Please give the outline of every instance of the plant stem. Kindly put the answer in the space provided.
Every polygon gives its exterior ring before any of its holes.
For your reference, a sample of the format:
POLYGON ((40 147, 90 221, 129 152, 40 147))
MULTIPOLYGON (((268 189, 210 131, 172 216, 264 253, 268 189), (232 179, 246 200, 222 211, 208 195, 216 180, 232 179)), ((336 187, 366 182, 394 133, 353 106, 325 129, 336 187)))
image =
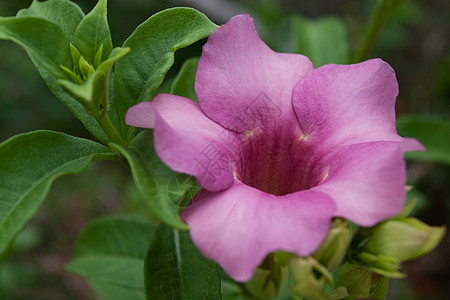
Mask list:
POLYGON ((98 123, 101 127, 110 141, 123 146, 127 146, 125 142, 119 134, 116 129, 113 125, 106 112, 104 112, 98 117, 96 119, 98 123))
POLYGON ((357 63, 362 61, 368 59, 374 47, 376 41, 378 37, 380 31, 383 26, 390 9, 390 6, 385 4, 385 1, 377 1, 375 9, 371 16, 368 30, 362 45, 354 62, 357 63))

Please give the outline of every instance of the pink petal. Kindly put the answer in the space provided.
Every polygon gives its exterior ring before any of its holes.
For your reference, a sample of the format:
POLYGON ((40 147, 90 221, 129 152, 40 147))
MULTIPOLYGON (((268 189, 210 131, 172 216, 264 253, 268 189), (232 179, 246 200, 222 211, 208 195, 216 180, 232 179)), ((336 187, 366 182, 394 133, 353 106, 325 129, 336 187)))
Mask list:
POLYGON ((320 192, 307 190, 283 196, 277 196, 269 194, 248 186, 236 180, 230 189, 217 193, 202 191, 197 201, 182 212, 182 217, 190 227, 191 236, 195 244, 205 256, 219 263, 228 275, 238 281, 247 281, 252 277, 254 269, 261 263, 268 253, 279 250, 283 250, 293 252, 301 256, 306 256, 315 251, 328 233, 331 217, 335 209, 333 201, 325 194, 320 192))
POLYGON ((326 65, 314 70, 301 79, 294 89, 293 104, 298 120, 306 138, 313 140, 322 147, 332 147, 379 140, 394 141, 399 141, 403 139, 397 134, 395 120, 395 101, 398 94, 398 84, 393 69, 386 63, 379 59, 372 59, 359 64, 349 65, 326 65))
POLYGON ((417 140, 413 138, 403 138, 403 150, 404 152, 415 151, 426 151, 425 147, 417 140))
POLYGON ((233 17, 227 24, 221 26, 212 33, 204 47, 199 62, 196 76, 195 87, 201 108, 210 118, 227 128, 239 132, 249 131, 259 126, 264 126, 278 118, 295 122, 291 99, 294 86, 306 73, 312 70, 312 63, 304 55, 277 53, 271 50, 259 37, 252 20, 247 14, 233 17))
POLYGON ((362 226, 371 226, 400 212, 404 204, 406 193, 406 173, 403 155, 402 142, 389 142, 382 141, 357 144, 345 147, 330 159, 328 177, 319 185, 312 189, 326 193, 336 202, 337 208, 335 216, 346 218, 362 226))
POLYGON ((202 187, 211 191, 217 191, 225 189, 232 185, 233 176, 230 164, 231 153, 220 138, 224 133, 233 134, 205 116, 197 103, 189 99, 168 94, 159 94, 150 102, 142 102, 130 108, 126 115, 126 123, 133 126, 150 128, 154 128, 154 144, 157 155, 162 161, 174 171, 193 175, 202 187))

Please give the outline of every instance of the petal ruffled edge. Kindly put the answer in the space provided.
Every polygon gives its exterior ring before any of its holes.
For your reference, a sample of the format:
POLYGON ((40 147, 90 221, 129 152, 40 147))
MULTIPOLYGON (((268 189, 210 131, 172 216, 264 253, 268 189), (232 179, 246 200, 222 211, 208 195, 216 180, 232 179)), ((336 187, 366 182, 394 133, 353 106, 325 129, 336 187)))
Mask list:
POLYGON ((236 132, 252 131, 257 127, 270 126, 276 119, 281 118, 296 122, 291 99, 294 86, 304 75, 313 69, 312 64, 308 58, 299 54, 290 54, 274 52, 260 39, 252 19, 247 15, 239 15, 234 17, 227 23, 221 26, 212 33, 204 46, 198 65, 195 83, 195 89, 202 109, 208 117, 225 127, 236 132))
POLYGON ((327 195, 320 192, 307 190, 283 196, 277 196, 265 193, 235 180, 232 186, 225 191, 213 193, 202 190, 196 201, 185 209, 181 214, 182 218, 189 226, 193 242, 206 257, 219 263, 228 275, 237 281, 248 281, 252 276, 255 269, 270 252, 281 250, 293 252, 301 256, 309 255, 318 248, 328 233, 331 219, 336 207, 332 199, 327 195))
POLYGON ((293 104, 298 120, 306 138, 310 139, 325 149, 330 149, 341 146, 374 141, 402 141, 396 130, 395 117, 395 103, 398 92, 398 85, 394 71, 388 64, 380 59, 372 59, 361 63, 350 65, 337 65, 333 64, 325 65, 312 71, 301 79, 295 87, 293 97, 293 104))
POLYGON ((326 180, 313 189, 328 194, 338 206, 334 216, 348 219, 361 226, 372 226, 383 220, 392 217, 401 211, 406 197, 406 168, 403 156, 403 147, 402 142, 379 141, 351 145, 343 148, 329 159, 329 171, 326 180))

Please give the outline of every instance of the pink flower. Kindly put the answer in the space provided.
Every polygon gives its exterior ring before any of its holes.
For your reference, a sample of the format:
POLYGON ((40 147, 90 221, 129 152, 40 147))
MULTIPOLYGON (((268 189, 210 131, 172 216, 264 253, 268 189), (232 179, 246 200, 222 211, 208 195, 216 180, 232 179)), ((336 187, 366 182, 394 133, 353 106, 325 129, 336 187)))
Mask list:
POLYGON ((204 47, 198 66, 195 87, 199 102, 168 94, 158 94, 152 102, 139 103, 128 111, 126 121, 129 125, 154 129, 154 141, 156 152, 162 161, 175 171, 193 175, 203 189, 194 202, 182 212, 182 217, 189 226, 193 241, 205 256, 217 262, 236 281, 247 281, 268 253, 279 250, 289 251, 301 256, 311 255, 326 237, 332 217, 343 217, 363 226, 371 226, 398 213, 404 204, 406 175, 403 151, 423 149, 417 141, 400 137, 396 132, 394 105, 399 90, 394 72, 388 64, 378 59, 352 65, 328 65, 315 69, 307 57, 296 54, 276 53, 266 46, 259 37, 251 18, 245 14, 235 17, 212 33, 204 47))

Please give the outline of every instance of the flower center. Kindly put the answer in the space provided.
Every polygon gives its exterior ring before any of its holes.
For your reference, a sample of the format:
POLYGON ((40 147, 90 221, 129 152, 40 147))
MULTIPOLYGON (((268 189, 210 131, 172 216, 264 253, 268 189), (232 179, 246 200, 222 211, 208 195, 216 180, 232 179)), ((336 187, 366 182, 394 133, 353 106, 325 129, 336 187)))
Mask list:
POLYGON ((279 195, 284 195, 303 190, 311 189, 327 178, 327 168, 324 166, 322 158, 308 141, 306 137, 295 134, 290 130, 286 130, 278 131, 274 130, 271 132, 265 132, 252 136, 247 135, 248 141, 243 147, 239 161, 238 174, 239 178, 243 183, 270 194, 279 195))

